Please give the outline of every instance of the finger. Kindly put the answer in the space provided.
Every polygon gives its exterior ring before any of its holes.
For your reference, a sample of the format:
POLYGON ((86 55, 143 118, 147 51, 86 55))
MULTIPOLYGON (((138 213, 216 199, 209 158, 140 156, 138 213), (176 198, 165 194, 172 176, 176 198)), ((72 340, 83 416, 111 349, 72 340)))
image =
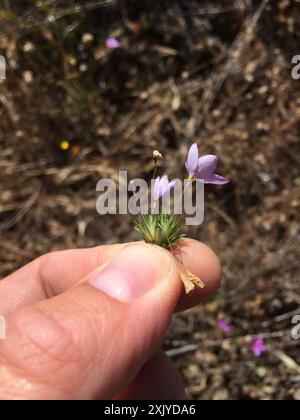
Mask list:
POLYGON ((156 352, 143 367, 137 376, 126 389, 117 396, 116 399, 121 400, 184 400, 186 399, 184 386, 178 373, 170 359, 162 352, 156 352))
POLYGON ((135 378, 144 365, 160 346, 181 292, 181 282, 177 274, 177 268, 171 254, 159 248, 145 245, 132 245, 127 247, 101 271, 97 270, 88 277, 85 283, 75 287, 58 296, 18 311, 7 318, 7 340, 0 345, 0 368, 1 376, 0 395, 7 399, 92 399, 100 395, 102 399, 109 399, 116 395, 135 378))
POLYGON ((109 260, 119 252, 125 245, 110 245, 95 247, 97 248, 60 251, 47 254, 35 260, 17 271, 0 282, 0 314, 7 315, 23 307, 34 303, 60 294, 76 284, 91 272, 109 260))
MULTIPOLYGON (((122 244, 118 245, 102 246, 96 248, 55 252, 44 256, 34 261, 0 282, 0 314, 7 315, 27 305, 32 304, 41 300, 58 295, 80 282, 86 275, 111 259, 122 249, 129 244, 122 244)), ((194 306, 207 297, 215 292, 219 285, 221 272, 219 260, 211 249, 205 245, 197 241, 191 240, 186 240, 181 248, 181 255, 185 266, 206 284, 206 288, 202 290, 197 289, 187 296, 183 290, 178 306, 177 310, 184 310, 194 306)))

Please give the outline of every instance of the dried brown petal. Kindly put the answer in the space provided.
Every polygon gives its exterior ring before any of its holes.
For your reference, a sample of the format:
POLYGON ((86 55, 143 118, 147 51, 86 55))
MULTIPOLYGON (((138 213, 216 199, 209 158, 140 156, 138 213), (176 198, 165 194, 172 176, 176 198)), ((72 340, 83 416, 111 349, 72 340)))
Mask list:
POLYGON ((188 294, 194 290, 196 288, 202 289, 205 288, 205 284, 196 276, 185 268, 182 264, 178 264, 178 272, 181 279, 184 285, 185 291, 188 294))

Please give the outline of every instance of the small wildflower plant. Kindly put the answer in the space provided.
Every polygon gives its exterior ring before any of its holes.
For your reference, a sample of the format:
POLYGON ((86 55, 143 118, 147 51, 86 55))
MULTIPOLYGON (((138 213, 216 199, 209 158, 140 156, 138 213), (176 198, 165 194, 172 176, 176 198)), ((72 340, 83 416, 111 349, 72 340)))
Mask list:
MULTIPOLYGON (((171 193, 176 186, 178 180, 169 180, 169 176, 156 177, 158 160, 163 159, 162 154, 158 151, 154 151, 153 156, 155 167, 153 178, 151 193, 152 210, 150 214, 143 214, 139 216, 136 225, 136 229, 139 233, 142 239, 147 243, 159 246, 171 252, 174 256, 178 264, 178 270, 185 287, 187 294, 196 287, 203 288, 204 286, 203 282, 185 269, 183 265, 178 259, 178 255, 175 248, 179 248, 182 241, 186 236, 182 222, 176 215, 168 213, 164 209, 160 209, 160 201, 171 193)), ((189 182, 187 186, 196 182, 203 182, 206 184, 211 184, 224 185, 230 181, 222 176, 216 174, 218 159, 215 155, 207 155, 199 158, 199 150, 197 144, 193 144, 189 151, 186 163, 186 168, 188 172, 188 178, 189 182)))
POLYGON ((115 38, 109 38, 105 40, 105 42, 106 48, 111 49, 115 49, 119 48, 121 44, 120 45, 120 41, 115 38))
POLYGON ((251 341, 250 345, 252 353, 258 358, 262 356, 266 351, 267 349, 267 347, 263 339, 261 338, 256 338, 251 341))
POLYGON ((232 326, 231 323, 225 320, 220 320, 218 323, 218 328, 222 331, 226 333, 228 333, 232 330, 232 326))

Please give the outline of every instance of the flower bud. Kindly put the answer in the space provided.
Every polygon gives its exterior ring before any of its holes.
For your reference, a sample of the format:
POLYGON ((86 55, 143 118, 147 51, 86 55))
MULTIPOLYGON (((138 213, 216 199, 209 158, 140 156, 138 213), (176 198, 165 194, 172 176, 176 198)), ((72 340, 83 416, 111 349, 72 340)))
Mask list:
POLYGON ((159 159, 160 160, 164 159, 163 155, 157 150, 156 149, 153 153, 153 159, 156 163, 159 159))

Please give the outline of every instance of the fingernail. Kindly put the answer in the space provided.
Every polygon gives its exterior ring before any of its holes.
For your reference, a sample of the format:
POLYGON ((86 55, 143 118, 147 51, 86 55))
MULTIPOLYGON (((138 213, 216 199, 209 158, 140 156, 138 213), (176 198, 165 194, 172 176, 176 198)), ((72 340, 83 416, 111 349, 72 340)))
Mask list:
POLYGON ((163 278, 166 271, 166 258, 162 252, 153 247, 142 245, 130 245, 120 252, 90 283, 94 287, 112 297, 120 301, 128 301, 140 298, 156 286, 159 281, 163 278))

